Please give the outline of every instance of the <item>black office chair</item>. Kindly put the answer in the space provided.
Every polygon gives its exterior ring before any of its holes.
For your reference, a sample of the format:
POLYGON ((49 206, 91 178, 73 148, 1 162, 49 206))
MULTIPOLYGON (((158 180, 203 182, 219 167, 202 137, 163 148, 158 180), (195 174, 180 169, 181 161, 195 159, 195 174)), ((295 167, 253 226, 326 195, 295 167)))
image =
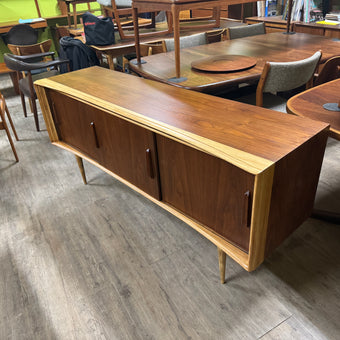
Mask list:
POLYGON ((33 55, 22 56, 6 53, 4 55, 4 59, 5 63, 8 68, 17 72, 22 104, 25 116, 27 115, 25 100, 25 96, 29 98, 35 121, 37 131, 39 131, 39 123, 36 102, 37 96, 33 84, 35 80, 49 77, 59 73, 58 68, 61 65, 70 63, 68 59, 57 59, 50 61, 46 61, 36 62, 37 58, 49 56, 54 57, 54 52, 45 52, 47 53, 31 54, 33 55), (46 69, 46 71, 41 73, 32 75, 32 71, 46 69))

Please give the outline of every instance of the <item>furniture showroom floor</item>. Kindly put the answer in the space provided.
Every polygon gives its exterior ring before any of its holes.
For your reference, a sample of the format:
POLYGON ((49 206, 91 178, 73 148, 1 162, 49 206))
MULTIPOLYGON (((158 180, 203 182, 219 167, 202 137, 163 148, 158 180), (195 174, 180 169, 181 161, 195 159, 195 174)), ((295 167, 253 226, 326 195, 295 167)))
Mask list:
MULTIPOLYGON (((20 161, 16 164, 4 131, 0 138, 0 273, 0 339, 233 339, 340 339, 340 289, 340 226, 310 218, 279 247, 256 271, 249 273, 227 257, 226 284, 219 284, 216 247, 202 236, 162 209, 92 165, 85 163, 89 185, 83 184, 74 156, 52 145, 49 140, 41 113, 39 115, 42 131, 36 132, 32 114, 24 118, 19 96, 14 94, 9 76, 0 76, 0 90, 4 95, 20 139, 15 143, 20 161)), ((340 142, 329 139, 317 195, 316 207, 340 211, 340 142)))

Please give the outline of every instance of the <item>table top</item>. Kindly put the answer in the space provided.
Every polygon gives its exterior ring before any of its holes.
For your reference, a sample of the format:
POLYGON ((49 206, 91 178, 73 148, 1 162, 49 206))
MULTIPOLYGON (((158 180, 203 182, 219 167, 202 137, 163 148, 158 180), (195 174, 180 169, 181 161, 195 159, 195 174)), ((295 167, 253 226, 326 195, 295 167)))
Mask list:
POLYGON ((307 119, 233 101, 183 89, 96 66, 80 70, 44 79, 38 80, 35 84, 56 90, 78 98, 85 102, 130 121, 173 139, 178 140, 197 149, 216 156, 253 173, 260 173, 275 162, 279 160, 316 134, 322 131, 327 134, 328 124, 307 119))
POLYGON ((295 61, 309 57, 321 48, 322 52, 322 62, 334 56, 339 54, 340 42, 327 37, 300 33, 289 35, 280 32, 272 33, 225 41, 183 49, 180 50, 181 66, 181 77, 185 77, 188 79, 180 83, 175 83, 168 79, 175 77, 175 51, 153 55, 141 58, 147 63, 138 65, 130 64, 131 69, 138 74, 146 78, 197 91, 211 93, 217 90, 222 90, 232 86, 251 81, 258 80, 262 72, 263 67, 266 61, 273 61, 280 62, 295 61), (191 63, 200 59, 224 54, 236 54, 254 57, 258 60, 255 67, 240 72, 222 73, 212 73, 195 70, 191 68, 191 63))
POLYGON ((340 140, 340 111, 330 111, 323 108, 323 104, 328 103, 340 103, 340 79, 336 79, 336 80, 328 82, 305 91, 289 99, 287 103, 287 112, 300 116, 309 118, 320 121, 325 122, 330 124, 330 130, 329 135, 335 139, 340 140))
MULTIPOLYGON (((18 21, 13 21, 9 22, 4 22, 0 23, 0 34, 5 33, 7 33, 12 27, 17 25, 20 24, 18 21)), ((42 19, 38 21, 34 21, 30 23, 28 23, 31 27, 36 28, 43 28, 47 27, 47 23, 45 19, 42 19)))
POLYGON ((335 25, 331 23, 326 24, 328 23, 319 24, 315 22, 311 23, 297 22, 295 22, 295 25, 300 26, 312 27, 319 28, 328 29, 339 30, 340 28, 340 24, 337 24, 335 25))

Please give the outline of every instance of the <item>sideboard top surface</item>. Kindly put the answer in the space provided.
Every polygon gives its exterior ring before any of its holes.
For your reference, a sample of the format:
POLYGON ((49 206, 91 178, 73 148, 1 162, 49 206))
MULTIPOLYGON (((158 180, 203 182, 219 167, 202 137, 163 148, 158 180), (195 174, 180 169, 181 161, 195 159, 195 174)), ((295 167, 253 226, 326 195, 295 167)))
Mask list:
POLYGON ((251 163, 258 163, 252 173, 260 172, 289 153, 321 131, 327 128, 327 124, 266 109, 171 86, 157 82, 98 67, 93 67, 36 81, 37 85, 57 90, 95 106, 107 110, 159 132, 180 139, 187 143, 191 140, 201 144, 201 149, 218 156, 228 153, 231 158, 242 158, 241 162, 246 160, 249 154, 249 167, 253 167, 251 163))

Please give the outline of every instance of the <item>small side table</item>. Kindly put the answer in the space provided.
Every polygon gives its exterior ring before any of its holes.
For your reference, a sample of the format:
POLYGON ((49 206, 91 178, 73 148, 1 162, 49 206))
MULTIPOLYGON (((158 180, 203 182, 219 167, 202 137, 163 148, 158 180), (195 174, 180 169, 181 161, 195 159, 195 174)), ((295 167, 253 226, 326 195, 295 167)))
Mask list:
POLYGON ((214 22, 202 25, 195 25, 195 28, 211 28, 220 26, 220 10, 222 5, 225 5, 225 0, 132 0, 133 12, 134 28, 136 49, 137 59, 137 63, 141 63, 139 32, 137 21, 138 15, 138 11, 144 12, 147 11, 163 10, 172 13, 172 17, 174 36, 174 43, 176 70, 176 78, 172 78, 174 82, 180 82, 186 79, 180 77, 180 44, 179 40, 180 34, 180 21, 179 17, 180 11, 195 9, 205 7, 213 8, 213 17, 214 22))

